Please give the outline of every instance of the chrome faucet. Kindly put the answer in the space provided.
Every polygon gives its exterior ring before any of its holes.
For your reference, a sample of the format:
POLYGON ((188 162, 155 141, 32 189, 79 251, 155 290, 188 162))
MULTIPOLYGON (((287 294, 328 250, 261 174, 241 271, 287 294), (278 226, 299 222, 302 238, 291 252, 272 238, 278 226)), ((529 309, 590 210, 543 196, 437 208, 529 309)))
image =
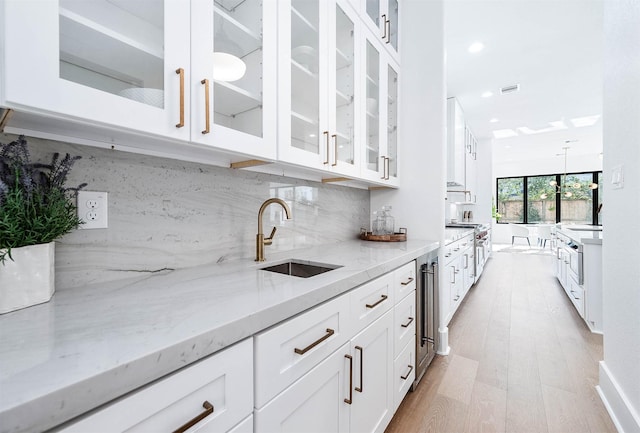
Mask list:
POLYGON ((267 206, 273 203, 278 203, 284 208, 287 219, 291 219, 291 212, 286 202, 278 198, 269 198, 261 206, 258 213, 258 232, 256 240, 256 257, 255 261, 265 261, 264 252, 264 245, 272 245, 272 241, 276 231, 276 227, 274 226, 269 237, 265 239, 263 231, 263 213, 267 206))

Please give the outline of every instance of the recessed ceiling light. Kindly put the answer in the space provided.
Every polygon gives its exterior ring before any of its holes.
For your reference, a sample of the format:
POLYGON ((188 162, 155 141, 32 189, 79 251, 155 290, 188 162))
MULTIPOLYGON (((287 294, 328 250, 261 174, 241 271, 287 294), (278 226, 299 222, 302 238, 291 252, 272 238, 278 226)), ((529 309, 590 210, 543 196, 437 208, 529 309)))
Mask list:
POLYGON ((595 124, 598 120, 600 117, 600 115, 594 115, 590 116, 587 116, 578 118, 574 118, 570 120, 574 127, 582 127, 591 126, 595 124))
POLYGON ((504 138, 513 137, 518 135, 518 133, 512 129, 503 129, 501 130, 494 130, 493 132, 494 138, 504 138))
POLYGON ((477 53, 483 50, 485 45, 480 42, 474 42, 469 46, 468 51, 471 53, 477 53))
POLYGON ((511 145, 505 145, 505 147, 504 145, 505 149, 510 149, 511 147, 511 145))
POLYGON ((493 96, 493 93, 490 91, 486 91, 480 95, 484 98, 487 98, 493 96))
POLYGON ((491 118, 489 122, 491 123, 495 123, 499 121, 499 119, 495 118, 491 118))
POLYGON ((567 129, 567 127, 563 120, 557 121, 549 122, 550 127, 534 130, 528 127, 518 127, 517 130, 524 134, 530 135, 543 133, 555 131, 560 130, 567 129))

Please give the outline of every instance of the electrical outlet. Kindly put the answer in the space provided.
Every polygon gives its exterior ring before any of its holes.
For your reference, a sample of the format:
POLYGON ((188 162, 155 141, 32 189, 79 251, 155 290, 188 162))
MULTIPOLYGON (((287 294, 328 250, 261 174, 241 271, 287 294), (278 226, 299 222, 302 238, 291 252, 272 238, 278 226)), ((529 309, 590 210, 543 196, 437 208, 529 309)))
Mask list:
POLYGON ((85 222, 79 227, 82 229, 93 229, 108 228, 108 211, 107 200, 108 192, 81 191, 78 192, 77 201, 77 216, 85 222))

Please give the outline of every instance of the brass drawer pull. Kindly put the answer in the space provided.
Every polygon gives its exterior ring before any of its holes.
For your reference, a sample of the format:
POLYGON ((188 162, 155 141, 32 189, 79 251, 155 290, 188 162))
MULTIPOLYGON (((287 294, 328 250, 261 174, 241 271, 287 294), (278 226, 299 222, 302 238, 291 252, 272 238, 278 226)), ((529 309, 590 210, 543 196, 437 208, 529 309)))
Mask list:
POLYGON ((202 405, 205 409, 204 411, 189 421, 185 424, 174 431, 173 433, 183 433, 189 429, 214 412, 214 407, 209 401, 204 401, 202 405))
POLYGON ((325 165, 329 164, 329 148, 330 144, 329 131, 324 131, 323 133, 326 137, 326 158, 324 162, 322 163, 325 165))
POLYGON ((384 34, 383 32, 382 38, 383 40, 387 38, 387 18, 386 14, 382 14, 382 18, 384 29, 383 27, 384 34))
POLYGON ((409 376, 411 373, 413 369, 413 366, 409 365, 408 364, 409 370, 406 374, 407 375, 401 376, 401 379, 406 380, 409 376))
POLYGON ((302 355, 333 335, 335 331, 333 329, 327 328, 326 330, 326 334, 322 337, 303 349, 295 348, 294 349, 295 353, 298 354, 302 355))
POLYGON ((401 324, 401 327, 406 328, 414 321, 414 318, 412 317, 407 318, 409 319, 407 323, 405 324, 401 324))
POLYGON ((355 387, 354 389, 359 392, 363 393, 363 348, 360 346, 355 346, 355 349, 359 351, 360 353, 360 387, 355 387))
POLYGON ((338 146, 337 135, 335 134, 334 133, 331 137, 333 138, 334 144, 334 163, 331 164, 331 166, 337 166, 338 164, 338 146))
POLYGON ((350 366, 349 369, 349 398, 344 398, 344 402, 351 405, 352 404, 352 400, 353 394, 352 396, 353 388, 353 361, 352 356, 347 354, 348 355, 344 355, 349 361, 350 366))
POLYGON ((178 129, 184 126, 184 89, 184 68, 177 68, 176 72, 180 77, 180 99, 179 106, 180 118, 179 123, 175 125, 178 129))
POLYGON ((206 119, 205 124, 205 128, 202 132, 202 134, 206 134, 210 132, 210 96, 209 98, 210 91, 209 80, 204 78, 201 82, 205 87, 205 115, 206 119))
POLYGON ((401 282, 401 285, 405 286, 409 284, 414 281, 414 278, 411 277, 410 276, 406 282, 401 282))
POLYGON ((376 302, 373 304, 366 304, 366 308, 373 308, 375 307, 388 298, 388 296, 386 295, 381 295, 381 299, 376 302))

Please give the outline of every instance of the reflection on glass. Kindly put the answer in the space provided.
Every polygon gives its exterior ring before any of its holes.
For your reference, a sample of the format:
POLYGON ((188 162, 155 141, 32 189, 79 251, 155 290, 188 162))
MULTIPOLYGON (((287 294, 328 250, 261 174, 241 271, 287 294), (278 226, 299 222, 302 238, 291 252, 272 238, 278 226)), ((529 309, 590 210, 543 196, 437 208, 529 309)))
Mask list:
POLYGON ((521 176, 517 178, 501 178, 497 180, 498 206, 498 213, 501 215, 499 221, 507 223, 520 223, 524 222, 524 180, 521 176))
POLYGON ((164 108, 164 4, 162 0, 129 1, 123 0, 59 0, 59 56, 60 78, 86 86, 160 108, 164 108))
POLYGON ((291 5, 291 132, 291 146, 318 154, 320 150, 319 145, 320 136, 319 129, 319 83, 318 76, 319 54, 319 2, 310 0, 292 0, 291 5))
POLYGON ((354 124, 355 120, 354 105, 354 90, 355 86, 354 63, 355 42, 354 37, 354 24, 340 7, 336 4, 336 108, 335 112, 336 118, 337 160, 354 165, 354 124))
POLYGON ((373 21, 377 27, 380 27, 380 0, 366 0, 366 10, 367 14, 373 21))
POLYGON ((603 181, 602 172, 598 172, 597 176, 598 192, 598 197, 597 218, 597 224, 603 225, 602 224, 602 214, 603 192, 603 181))
POLYGON ((388 85, 387 108, 388 115, 387 124, 387 151, 389 159, 389 175, 393 177, 397 177, 397 119, 398 106, 397 102, 398 94, 398 74, 389 64, 388 69, 388 85))
POLYGON ((561 196, 561 223, 586 224, 592 224, 592 190, 588 187, 593 178, 593 173, 582 173, 580 174, 571 174, 566 176, 566 179, 563 178, 563 184, 561 196))
POLYGON ((378 52, 371 43, 367 40, 366 55, 366 151, 367 170, 378 171, 380 161, 379 144, 379 107, 379 67, 380 61, 378 52))
POLYGON ((540 223, 551 224, 556 222, 556 188, 549 183, 556 180, 556 175, 551 176, 529 176, 527 179, 527 214, 528 218, 527 222, 532 223, 540 223))
MULTIPOLYGON (((263 136, 263 108, 262 101, 263 77, 262 2, 258 0, 246 0, 242 2, 226 0, 215 0, 213 21, 214 33, 214 52, 231 54, 242 61, 247 68, 242 78, 232 81, 214 80, 214 123, 236 130, 259 137, 263 136)), ((216 76, 216 67, 223 67, 214 63, 213 75, 216 76)))
POLYGON ((398 10, 399 6, 398 4, 398 0, 389 0, 389 12, 390 28, 389 30, 390 34, 389 39, 390 43, 397 52, 398 49, 398 27, 399 23, 398 10))

